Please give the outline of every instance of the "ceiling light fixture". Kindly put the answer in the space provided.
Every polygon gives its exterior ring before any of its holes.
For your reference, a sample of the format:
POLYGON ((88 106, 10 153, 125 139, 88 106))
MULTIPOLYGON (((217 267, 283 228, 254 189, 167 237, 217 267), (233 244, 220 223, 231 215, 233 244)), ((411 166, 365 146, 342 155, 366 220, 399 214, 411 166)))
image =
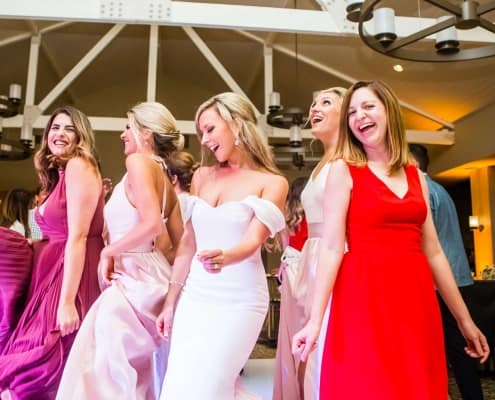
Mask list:
POLYGON ((399 72, 403 72, 404 69, 401 64, 397 64, 393 66, 394 71, 399 72))
POLYGON ((0 95, 0 160, 20 160, 28 158, 32 153, 30 141, 8 139, 3 137, 3 118, 11 118, 19 114, 22 95, 21 96, 22 89, 21 85, 13 83, 9 87, 9 96, 0 95))
POLYGON ((429 62, 441 62, 471 60, 495 56, 495 45, 491 44, 479 47, 466 48, 462 49, 459 44, 456 29, 467 30, 475 28, 482 28, 495 34, 495 24, 483 17, 487 13, 495 10, 495 1, 491 0, 482 5, 472 0, 462 0, 461 5, 455 4, 447 0, 424 0, 427 2, 451 14, 438 18, 434 24, 409 35, 398 39, 395 29, 395 9, 387 7, 375 8, 375 6, 383 0, 368 0, 362 1, 346 0, 349 5, 347 18, 351 21, 359 23, 359 34, 364 43, 374 50, 385 55, 406 60, 429 62), (430 49, 420 49, 412 45, 417 42, 421 41, 431 35, 435 35, 435 45, 430 49), (364 23, 372 18, 374 23, 374 34, 369 33, 364 27, 364 23), (356 22, 356 12, 358 17, 356 22))

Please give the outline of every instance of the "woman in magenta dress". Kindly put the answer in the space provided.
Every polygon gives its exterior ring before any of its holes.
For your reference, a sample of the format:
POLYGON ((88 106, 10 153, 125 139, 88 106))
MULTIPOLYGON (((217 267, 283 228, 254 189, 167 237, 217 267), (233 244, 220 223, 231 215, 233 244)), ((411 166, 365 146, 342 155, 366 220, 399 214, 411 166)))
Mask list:
POLYGON ((41 400, 54 398, 64 365, 80 322, 99 293, 97 270, 99 255, 102 248, 103 208, 102 185, 95 154, 94 137, 87 117, 75 108, 66 106, 56 110, 50 118, 44 131, 40 150, 35 154, 35 164, 43 190, 48 196, 37 212, 37 219, 46 239, 42 248, 37 252, 25 308, 16 327, 0 356, 0 385, 1 399, 32 399, 41 400))
POLYGON ((27 240, 19 233, 11 229, 4 227, 0 227, 0 331, 0 351, 1 353, 16 324, 24 305, 24 300, 29 284, 32 267, 32 250, 27 240))
POLYGON ((305 359, 313 347, 319 333, 327 301, 332 292, 332 307, 323 355, 320 394, 321 400, 447 400, 447 378, 440 313, 435 295, 435 285, 455 317, 466 340, 466 352, 484 362, 489 353, 486 339, 473 322, 457 288, 446 258, 439 244, 429 208, 427 186, 410 159, 398 99, 383 82, 356 82, 349 90, 343 101, 337 155, 342 156, 331 163, 332 173, 328 175, 323 207, 325 212, 323 237, 320 249, 314 300, 310 318, 306 326, 294 336, 293 351, 305 359), (366 367, 356 384, 356 368, 358 364, 366 367), (344 246, 347 238, 348 252, 344 254, 344 246))

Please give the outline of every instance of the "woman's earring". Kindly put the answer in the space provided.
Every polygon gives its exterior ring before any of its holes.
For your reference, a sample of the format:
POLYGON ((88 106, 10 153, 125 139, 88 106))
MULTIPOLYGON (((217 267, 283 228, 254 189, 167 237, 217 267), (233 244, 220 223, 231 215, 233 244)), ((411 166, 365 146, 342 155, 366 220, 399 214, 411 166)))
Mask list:
POLYGON ((237 135, 234 140, 234 144, 235 146, 239 146, 241 142, 240 141, 239 137, 237 135))

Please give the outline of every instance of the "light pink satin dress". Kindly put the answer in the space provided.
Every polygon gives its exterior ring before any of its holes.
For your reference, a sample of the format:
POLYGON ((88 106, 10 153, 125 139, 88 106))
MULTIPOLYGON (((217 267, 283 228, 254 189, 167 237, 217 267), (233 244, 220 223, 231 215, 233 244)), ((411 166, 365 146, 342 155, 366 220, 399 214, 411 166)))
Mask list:
MULTIPOLYGON (((115 277, 111 286, 105 289, 93 306, 84 320, 74 343, 66 365, 57 396, 61 400, 122 400, 155 399, 152 378, 152 354, 158 347, 162 340, 156 333, 155 322, 168 288, 169 265, 164 258, 160 260, 150 260, 149 255, 153 245, 151 240, 134 249, 135 255, 126 253, 116 260, 115 277)), ((124 187, 125 176, 117 186, 105 207, 105 217, 110 243, 119 239, 135 227, 139 219, 137 211, 128 201, 124 187)))
POLYGON ((280 320, 276 359, 276 366, 274 380, 273 400, 319 400, 319 388, 321 361, 330 305, 328 306, 316 348, 310 355, 306 363, 301 362, 299 357, 293 355, 291 349, 293 335, 301 329, 309 319, 313 298, 317 260, 323 225, 323 199, 326 181, 330 168, 330 164, 326 164, 316 176, 311 176, 301 195, 301 201, 303 206, 308 227, 308 238, 305 243, 298 261, 292 260, 282 275, 280 320))

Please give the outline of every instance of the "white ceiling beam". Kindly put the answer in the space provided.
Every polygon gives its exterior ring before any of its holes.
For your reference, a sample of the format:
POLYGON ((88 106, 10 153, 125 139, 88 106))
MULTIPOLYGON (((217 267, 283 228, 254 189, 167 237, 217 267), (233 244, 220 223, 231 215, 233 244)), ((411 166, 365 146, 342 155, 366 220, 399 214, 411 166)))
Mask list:
POLYGON ((157 75, 158 50, 159 34, 159 27, 156 25, 150 25, 149 48, 148 70, 147 85, 147 101, 156 101, 157 75))
POLYGON ((200 37, 195 30, 189 27, 183 27, 184 30, 189 37, 198 49, 224 81, 231 91, 242 95, 247 98, 250 102, 255 111, 257 118, 261 113, 245 93, 239 85, 231 75, 206 44, 200 37))
MULTIPOLYGON (((437 131, 406 130, 407 140, 412 143, 417 143, 443 145, 452 145, 455 141, 455 133, 447 130, 437 131)), ((94 130, 100 132, 122 132, 128 119, 117 117, 97 117, 93 116, 88 118, 94 130)), ((179 120, 177 123, 180 132, 184 134, 196 134, 195 121, 179 120)), ((25 116, 19 115, 14 117, 3 119, 3 128, 21 128, 25 116)), ((281 138, 289 138, 289 131, 285 129, 270 127, 271 132, 270 137, 281 138)), ((48 122, 50 116, 46 115, 42 115, 34 121, 33 128, 39 129, 43 129, 48 122)), ((266 115, 261 115, 258 120, 258 124, 261 129, 267 129, 266 115)), ((302 129, 303 138, 309 139, 313 138, 310 129, 302 129)))
MULTIPOLYGON (((25 32, 27 33, 22 33, 11 37, 0 40, 0 47, 2 47, 10 44, 29 39, 32 35, 32 32, 25 32)), ((46 27, 39 30, 37 33, 41 34, 49 32, 53 30, 56 30, 62 27, 72 24, 72 22, 59 22, 46 27)))
MULTIPOLYGON (((343 15, 338 23, 329 18, 328 12, 321 10, 305 10, 258 6, 251 6, 163 0, 148 0, 145 4, 140 0, 121 0, 117 2, 110 0, 42 0, 18 0, 14 1, 4 1, 0 10, 0 18, 25 19, 29 18, 36 19, 113 23, 183 26, 287 32, 328 35, 357 35, 357 25, 346 23, 343 15)), ((398 37, 403 37, 435 23, 435 18, 397 17, 395 23, 398 37)), ((481 28, 458 31, 458 40, 495 43, 495 35, 481 28)))
POLYGON ((107 32, 67 74, 45 97, 38 105, 41 112, 44 112, 57 98, 86 68, 106 47, 118 34, 123 29, 125 25, 121 24, 116 24, 107 32))
MULTIPOLYGON (((302 62, 351 84, 357 81, 357 79, 340 71, 328 66, 302 54, 298 53, 297 56, 298 61, 302 62)), ((409 103, 399 100, 402 107, 412 111, 449 129, 454 129, 454 124, 450 122, 419 108, 409 103)), ((282 45, 272 44, 273 49, 291 57, 295 58, 297 53, 293 50, 282 45)), ((237 32, 242 35, 263 44, 264 40, 258 36, 252 33, 239 30, 237 32)))

